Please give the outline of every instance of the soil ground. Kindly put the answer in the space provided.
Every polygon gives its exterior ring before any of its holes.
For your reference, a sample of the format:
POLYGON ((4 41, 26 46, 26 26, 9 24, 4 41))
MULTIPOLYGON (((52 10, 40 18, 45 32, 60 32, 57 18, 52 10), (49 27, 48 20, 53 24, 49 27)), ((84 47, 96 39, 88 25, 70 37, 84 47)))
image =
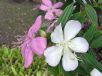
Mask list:
POLYGON ((12 45, 10 44, 14 41, 17 41, 16 38, 17 35, 24 35, 24 33, 30 26, 34 21, 35 17, 39 14, 39 11, 35 10, 33 10, 33 7, 37 4, 29 2, 25 2, 20 4, 15 2, 12 0, 0 0, 0 45, 4 44, 8 45, 12 45))

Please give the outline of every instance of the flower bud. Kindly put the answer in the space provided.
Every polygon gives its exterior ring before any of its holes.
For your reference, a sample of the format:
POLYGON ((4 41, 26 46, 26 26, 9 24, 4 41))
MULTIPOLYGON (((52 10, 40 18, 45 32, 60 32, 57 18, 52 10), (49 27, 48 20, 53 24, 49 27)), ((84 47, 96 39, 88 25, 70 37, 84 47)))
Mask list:
POLYGON ((44 30, 40 30, 39 32, 40 36, 45 37, 47 36, 45 31, 44 30))

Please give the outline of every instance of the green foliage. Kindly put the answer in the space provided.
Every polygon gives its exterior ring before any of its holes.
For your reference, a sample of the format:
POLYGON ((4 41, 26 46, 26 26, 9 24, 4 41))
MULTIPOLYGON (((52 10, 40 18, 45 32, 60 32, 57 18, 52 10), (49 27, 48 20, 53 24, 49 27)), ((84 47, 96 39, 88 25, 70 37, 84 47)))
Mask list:
POLYGON ((77 73, 73 71, 74 72, 68 72, 64 71, 63 67, 62 66, 61 61, 58 66, 54 67, 52 67, 48 66, 48 68, 49 72, 55 76, 73 76, 77 75, 77 73))
MULTIPOLYGON (((89 65, 90 65, 92 69, 95 68, 96 68, 102 72, 102 64, 97 61, 94 54, 92 50, 91 49, 88 53, 83 56, 83 60, 89 65)), ((90 72, 90 71, 89 70, 89 72, 90 72)))
POLYGON ((50 76, 48 73, 47 69, 46 68, 46 64, 44 60, 44 58, 38 58, 38 56, 34 55, 33 63, 32 64, 28 69, 24 69, 23 64, 23 59, 20 53, 20 50, 17 48, 10 49, 10 48, 5 47, 1 47, 0 50, 0 76, 50 76))
POLYGON ((94 35, 96 31, 96 25, 93 24, 93 26, 92 24, 86 32, 85 31, 84 38, 87 39, 88 42, 90 43, 94 37, 94 35))
POLYGON ((97 15, 95 10, 91 5, 87 4, 83 5, 85 6, 85 10, 88 17, 91 22, 92 23, 96 25, 98 24, 98 20, 97 15))
POLYGON ((102 64, 97 61, 93 51, 96 51, 92 48, 97 48, 102 47, 102 31, 96 29, 96 25, 94 23, 93 25, 94 21, 92 24, 89 28, 85 33, 84 36, 88 41, 90 45, 90 49, 88 53, 85 54, 82 58, 82 59, 84 62, 81 66, 85 69, 87 74, 91 72, 90 71, 94 68, 96 68, 101 71, 102 71, 102 67, 99 66, 102 66, 102 64), (86 67, 83 66, 86 65, 86 67), (86 63, 86 64, 85 65, 85 63, 86 63))
POLYGON ((96 30, 94 35, 94 39, 100 36, 102 36, 102 31, 100 30, 96 30))
POLYGON ((90 75, 90 70, 91 72, 93 68, 97 68, 98 70, 102 72, 102 64, 97 61, 93 52, 94 51, 90 49, 88 52, 88 53, 85 54, 80 56, 81 60, 80 62, 79 60, 79 65, 77 69, 76 70, 77 74, 78 72, 78 76, 90 76, 89 73, 90 75))
POLYGON ((76 76, 74 75, 81 76, 89 76, 90 72, 93 68, 97 68, 98 70, 102 71, 102 67, 99 66, 102 66, 102 64, 97 61, 95 56, 94 53, 95 50, 92 48, 97 48, 102 47, 102 31, 100 31, 96 29, 98 24, 98 20, 97 15, 95 10, 92 6, 88 4, 84 4, 85 8, 85 12, 84 10, 80 12, 74 13, 73 6, 74 8, 73 4, 69 4, 71 5, 68 5, 65 9, 63 13, 58 20, 58 24, 59 23, 63 24, 61 25, 64 26, 66 22, 70 19, 72 19, 80 21, 82 23, 84 23, 85 19, 86 19, 91 22, 90 27, 81 34, 82 37, 82 34, 84 38, 88 40, 86 41, 88 41, 90 45, 90 49, 89 49, 88 53, 79 55, 79 56, 81 59, 81 61, 79 61, 79 65, 77 69, 75 71, 71 72, 66 72, 64 71, 62 66, 61 63, 56 67, 54 68, 52 67, 48 68, 53 75, 54 73, 54 76, 76 76), (83 34, 84 32, 84 36, 83 34))
POLYGON ((72 19, 80 21, 82 24, 85 20, 85 15, 83 13, 80 12, 72 14, 71 18, 69 19, 72 19))
POLYGON ((102 3, 102 0, 98 0, 98 3, 102 3))
POLYGON ((64 10, 62 14, 58 20, 58 23, 61 23, 63 27, 64 25, 69 19, 70 18, 73 11, 73 4, 71 4, 67 6, 64 10))
POLYGON ((97 48, 102 47, 102 36, 99 36, 101 37, 96 37, 98 38, 94 39, 91 45, 92 48, 97 48))
POLYGON ((49 72, 55 76, 58 76, 63 74, 61 66, 63 66, 59 64, 58 66, 54 67, 52 67, 48 66, 48 68, 49 72))

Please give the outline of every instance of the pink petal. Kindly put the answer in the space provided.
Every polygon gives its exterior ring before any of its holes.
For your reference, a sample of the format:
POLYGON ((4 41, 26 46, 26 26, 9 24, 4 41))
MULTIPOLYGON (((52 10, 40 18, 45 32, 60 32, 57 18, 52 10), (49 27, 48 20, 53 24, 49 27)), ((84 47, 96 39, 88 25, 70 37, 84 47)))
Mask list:
POLYGON ((40 29, 42 21, 42 16, 38 16, 34 23, 30 28, 28 32, 28 36, 31 37, 33 37, 34 32, 35 33, 40 29))
POLYGON ((28 46, 26 45, 30 43, 28 42, 30 42, 28 38, 26 38, 21 46, 21 53, 24 58, 24 56, 26 47, 28 46))
POLYGON ((62 14, 62 10, 58 9, 55 9, 54 11, 56 16, 58 16, 58 17, 62 14))
POLYGON ((24 59, 24 67, 27 68, 30 66, 33 60, 33 51, 32 53, 31 49, 28 44, 24 44, 22 47, 21 53, 24 59))
POLYGON ((51 20, 50 21, 54 19, 55 19, 54 15, 52 11, 48 11, 45 16, 46 21, 47 20, 51 20))
POLYGON ((24 63, 24 67, 27 68, 32 64, 33 58, 33 53, 30 49, 26 49, 25 52, 24 63))
POLYGON ((31 45, 31 49, 32 47, 34 54, 35 52, 38 56, 42 56, 43 53, 47 45, 47 41, 46 38, 40 37, 36 37, 36 38, 32 40, 31 45))
POLYGON ((55 26, 55 23, 58 21, 56 20, 54 21, 53 22, 53 23, 47 27, 46 31, 47 33, 51 33, 55 26))
POLYGON ((26 47, 26 44, 24 42, 21 46, 21 53, 24 58, 25 51, 24 51, 26 47))
POLYGON ((42 3, 46 5, 47 6, 51 7, 52 5, 52 4, 51 0, 42 0, 42 3))
POLYGON ((58 2, 54 4, 54 6, 55 8, 59 8, 63 6, 63 3, 62 2, 58 2))
POLYGON ((48 9, 48 7, 42 4, 41 3, 40 9, 44 11, 47 11, 48 9))

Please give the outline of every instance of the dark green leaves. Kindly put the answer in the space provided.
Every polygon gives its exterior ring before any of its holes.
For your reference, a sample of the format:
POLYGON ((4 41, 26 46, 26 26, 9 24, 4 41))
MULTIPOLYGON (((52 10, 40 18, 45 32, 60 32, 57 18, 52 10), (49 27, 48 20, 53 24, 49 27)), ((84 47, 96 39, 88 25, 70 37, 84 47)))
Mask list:
POLYGON ((97 25, 98 24, 98 20, 96 12, 92 6, 87 4, 85 4, 85 10, 87 15, 91 22, 92 23, 97 25))
POLYGON ((101 30, 97 30, 94 35, 94 39, 100 36, 102 36, 102 31, 101 30))
POLYGON ((83 60, 89 65, 93 68, 97 68, 98 70, 102 71, 102 64, 97 61, 93 52, 92 51, 91 49, 87 54, 83 56, 83 60))
POLYGON ((84 35, 84 38, 87 39, 88 43, 89 41, 90 43, 93 38, 96 30, 96 25, 91 25, 89 29, 88 29, 84 35))
POLYGON ((91 45, 92 48, 97 48, 102 47, 102 36, 99 37, 93 40, 92 44, 91 45))
POLYGON ((68 20, 70 18, 73 11, 73 4, 71 4, 67 6, 60 17, 59 16, 58 23, 61 23, 62 25, 63 26, 68 20))
POLYGON ((100 31, 96 30, 96 26, 95 25, 91 25, 89 29, 85 32, 84 36, 85 40, 86 38, 87 40, 91 45, 91 48, 97 48, 102 47, 102 31, 100 31))
POLYGON ((85 15, 83 13, 79 12, 78 13, 74 13, 71 17, 70 19, 78 20, 79 22, 83 23, 85 19, 85 15))

